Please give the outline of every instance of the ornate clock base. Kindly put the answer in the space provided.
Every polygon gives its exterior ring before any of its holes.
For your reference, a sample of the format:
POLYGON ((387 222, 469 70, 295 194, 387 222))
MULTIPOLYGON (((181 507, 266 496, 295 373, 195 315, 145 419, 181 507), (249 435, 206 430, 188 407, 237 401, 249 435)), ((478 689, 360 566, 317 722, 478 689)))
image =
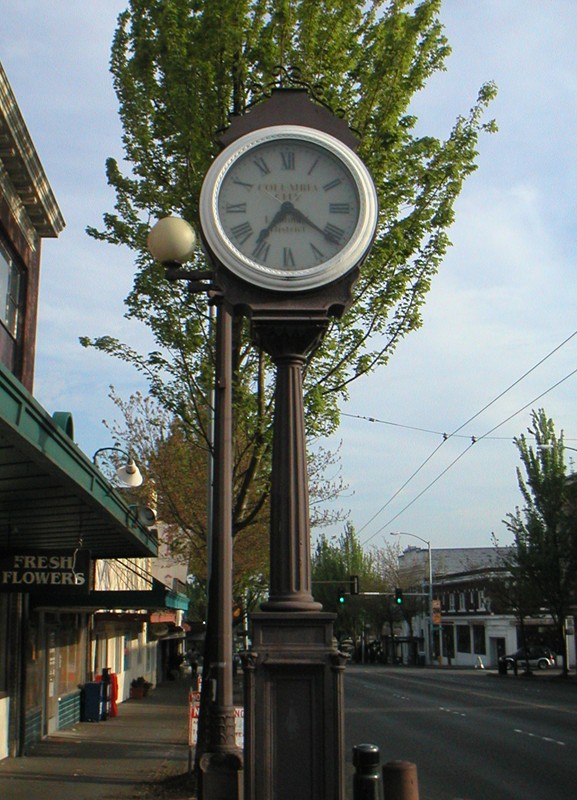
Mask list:
POLYGON ((245 688, 245 800, 294 800, 301 797, 310 800, 344 800, 344 744, 343 693, 345 657, 336 650, 333 641, 333 621, 336 615, 325 613, 287 614, 276 612, 252 614, 253 647, 244 657, 245 688))

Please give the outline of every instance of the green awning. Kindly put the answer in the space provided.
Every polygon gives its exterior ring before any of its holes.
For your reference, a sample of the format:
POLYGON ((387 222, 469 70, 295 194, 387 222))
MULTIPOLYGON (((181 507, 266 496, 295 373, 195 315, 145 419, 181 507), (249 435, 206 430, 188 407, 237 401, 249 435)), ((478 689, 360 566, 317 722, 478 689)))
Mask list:
POLYGON ((151 578, 150 589, 93 591, 82 597, 75 596, 69 591, 56 591, 46 592, 43 598, 41 590, 32 595, 32 605, 37 608, 48 607, 65 607, 80 611, 92 612, 100 609, 137 610, 153 611, 166 609, 188 611, 189 601, 188 597, 170 589, 159 580, 151 578))
MULTIPOLYGON (((93 591, 88 596, 89 605, 94 609, 139 609, 156 610, 167 609, 188 611, 189 600, 186 596, 173 591, 157 579, 152 578, 151 589, 116 591, 93 591)), ((86 602, 82 599, 81 603, 84 607, 86 602)))
MULTIPOLYGON (((0 549, 36 551, 49 549, 53 551, 81 546, 90 550, 93 558, 146 557, 158 555, 157 530, 147 528, 140 523, 120 492, 114 489, 93 463, 78 447, 71 438, 71 424, 67 431, 51 417, 8 370, 0 363, 0 549)), ((64 424, 67 414, 54 415, 64 424)))

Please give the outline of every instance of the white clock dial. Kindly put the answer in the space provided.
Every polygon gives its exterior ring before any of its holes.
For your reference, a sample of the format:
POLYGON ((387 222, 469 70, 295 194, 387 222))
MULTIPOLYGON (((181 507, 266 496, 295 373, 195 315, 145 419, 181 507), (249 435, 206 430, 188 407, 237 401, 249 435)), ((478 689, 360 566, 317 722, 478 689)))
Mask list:
POLYGON ((235 247, 247 257, 266 267, 288 271, 310 267, 328 261, 335 256, 350 239, 355 230, 359 212, 358 190, 350 173, 332 153, 312 143, 295 141, 291 139, 279 139, 259 145, 238 159, 226 174, 221 184, 218 197, 218 213, 225 234, 235 247))
POLYGON ((247 135, 228 147, 217 159, 207 174, 201 195, 201 223, 206 241, 221 263, 246 280, 269 288, 294 291, 324 285, 339 277, 360 261, 371 241, 376 223, 376 197, 370 176, 356 155, 336 139, 318 131, 297 126, 277 126, 247 135))

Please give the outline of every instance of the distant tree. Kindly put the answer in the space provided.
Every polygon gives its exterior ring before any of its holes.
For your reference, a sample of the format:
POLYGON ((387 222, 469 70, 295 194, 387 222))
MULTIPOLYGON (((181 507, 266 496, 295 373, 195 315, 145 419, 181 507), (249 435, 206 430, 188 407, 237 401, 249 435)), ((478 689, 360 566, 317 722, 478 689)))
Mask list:
POLYGON ((524 472, 517 467, 517 478, 525 506, 508 515, 503 522, 514 537, 512 557, 506 560, 511 572, 511 585, 519 612, 524 614, 538 603, 550 613, 556 628, 558 641, 562 648, 564 675, 568 669, 564 621, 574 600, 576 565, 575 558, 577 529, 571 512, 564 456, 563 434, 556 435, 553 421, 541 409, 532 413, 532 425, 527 430, 536 445, 532 447, 524 434, 514 440, 519 451, 524 472))
POLYGON ((358 575, 361 591, 365 591, 374 583, 375 575, 372 555, 365 553, 351 523, 347 523, 341 536, 333 536, 330 540, 324 533, 319 537, 313 550, 311 566, 313 594, 316 600, 321 602, 324 610, 338 613, 335 629, 338 637, 350 637, 356 644, 363 624, 363 613, 364 599, 349 594, 350 576, 358 575), (340 591, 346 592, 345 602, 341 605, 338 600, 340 591))

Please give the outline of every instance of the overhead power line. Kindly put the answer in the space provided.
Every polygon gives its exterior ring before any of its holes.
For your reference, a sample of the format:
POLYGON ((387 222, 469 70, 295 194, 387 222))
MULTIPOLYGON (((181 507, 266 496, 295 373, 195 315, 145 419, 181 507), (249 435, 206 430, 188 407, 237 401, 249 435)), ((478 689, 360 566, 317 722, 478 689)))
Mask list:
MULTIPOLYGON (((436 432, 426 429, 398 425, 398 427, 404 427, 425 432, 434 433, 443 437, 440 443, 384 505, 359 529, 359 534, 374 521, 406 487, 435 455, 445 442, 454 437, 467 425, 479 416, 508 392, 534 371, 561 348, 577 335, 577 331, 575 331, 520 377, 450 434, 436 432)), ((539 395, 481 436, 477 437, 472 436, 470 445, 424 488, 421 492, 393 517, 382 526, 363 543, 366 544, 394 521, 409 508, 446 474, 471 448, 474 444, 483 439, 492 438, 490 435, 516 416, 522 412, 577 373, 577 369, 575 369, 539 395)), ((373 418, 366 418, 370 421, 378 421, 373 418)))

